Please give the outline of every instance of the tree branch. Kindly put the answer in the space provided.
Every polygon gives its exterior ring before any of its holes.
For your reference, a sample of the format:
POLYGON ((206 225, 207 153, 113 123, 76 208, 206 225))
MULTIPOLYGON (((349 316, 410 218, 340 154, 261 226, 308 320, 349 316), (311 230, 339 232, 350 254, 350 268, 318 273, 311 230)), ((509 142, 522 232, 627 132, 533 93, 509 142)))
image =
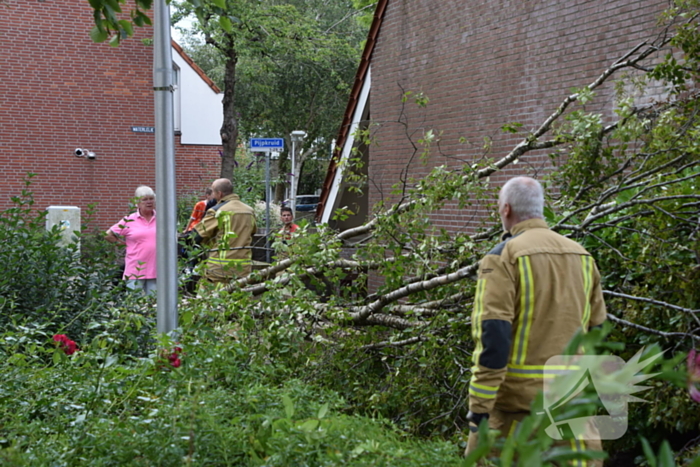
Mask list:
POLYGON ((630 322, 620 318, 608 313, 607 317, 612 321, 619 324, 630 327, 640 330, 667 338, 672 338, 681 337, 685 338, 688 337, 696 341, 700 341, 700 337, 692 334, 677 332, 665 332, 650 328, 630 322))
POLYGON ((700 313, 700 309, 691 309, 682 307, 665 302, 644 297, 640 297, 607 290, 603 290, 604 294, 616 297, 653 304, 685 313, 693 314, 700 313))
POLYGON ((389 304, 414 293, 430 290, 434 288, 452 283, 465 278, 475 273, 478 267, 478 263, 458 269, 457 271, 428 280, 415 283, 402 287, 379 297, 375 302, 363 307, 353 307, 348 315, 352 321, 358 323, 364 321, 371 315, 380 311, 389 304))

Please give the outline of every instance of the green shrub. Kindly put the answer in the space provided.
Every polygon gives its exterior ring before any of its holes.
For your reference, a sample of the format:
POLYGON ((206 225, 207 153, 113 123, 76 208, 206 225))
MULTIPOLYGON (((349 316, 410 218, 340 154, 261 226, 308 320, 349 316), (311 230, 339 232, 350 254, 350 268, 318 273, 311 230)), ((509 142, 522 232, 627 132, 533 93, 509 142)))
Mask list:
POLYGON ((268 344, 247 331, 250 322, 228 323, 216 307, 222 303, 215 300, 190 303, 183 312, 192 318, 181 332, 182 366, 170 367, 162 349, 172 349, 175 343, 163 336, 143 359, 121 354, 122 340, 131 338, 122 331, 133 326, 126 318, 115 318, 108 326, 116 332, 95 337, 69 358, 39 330, 0 334, 0 342, 7 344, 24 338, 24 345, 2 345, 7 353, 0 360, 0 370, 5 377, 0 381, 0 463, 18 466, 215 465, 288 466, 317 465, 461 465, 456 446, 445 442, 430 442, 408 439, 387 422, 343 414, 347 404, 337 393, 290 377, 281 363, 252 357, 268 344))
MULTIPOLYGON (((79 233, 81 248, 74 244, 60 246, 61 233, 58 227, 46 230, 46 212, 33 210, 34 200, 29 190, 32 174, 25 181, 25 187, 20 196, 13 197, 14 206, 0 213, 0 242, 9 247, 0 249, 0 264, 4 265, 0 272, 0 328, 18 330, 28 326, 37 329, 42 329, 45 334, 58 333, 68 333, 82 340, 84 335, 100 333, 100 322, 109 321, 115 313, 114 303, 119 303, 137 312, 142 307, 132 295, 127 293, 120 280, 115 280, 116 269, 114 250, 104 239, 103 232, 79 233)), ((89 228, 85 223, 82 232, 88 232, 89 228)))

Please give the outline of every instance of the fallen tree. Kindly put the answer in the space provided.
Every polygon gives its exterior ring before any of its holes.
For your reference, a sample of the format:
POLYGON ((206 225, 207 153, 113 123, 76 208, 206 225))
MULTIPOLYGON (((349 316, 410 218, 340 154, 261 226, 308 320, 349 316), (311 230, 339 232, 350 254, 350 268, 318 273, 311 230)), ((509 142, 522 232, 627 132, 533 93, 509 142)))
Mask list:
MULTIPOLYGON (((295 276, 320 277, 331 271, 366 274, 370 270, 385 278, 395 271, 394 265, 401 265, 401 276, 387 279, 395 287, 382 287, 370 295, 353 294, 352 299, 327 300, 321 293, 314 308, 322 314, 340 313, 352 324, 380 323, 405 329, 411 321, 393 319, 391 307, 401 300, 400 310, 422 309, 425 302, 440 303, 441 289, 475 275, 478 258, 493 244, 499 232, 499 225, 484 223, 480 232, 473 235, 458 234, 443 238, 426 228, 414 233, 404 227, 438 209, 448 200, 458 199, 463 203, 475 194, 490 193, 483 181, 496 172, 536 151, 550 148, 557 151, 558 173, 548 178, 563 187, 562 192, 549 199, 549 204, 561 214, 551 213, 549 220, 554 230, 583 242, 601 241, 601 247, 621 256, 620 250, 605 240, 615 230, 628 230, 639 220, 658 222, 666 219, 697 232, 696 220, 700 195, 690 192, 672 194, 696 183, 700 161, 692 143, 697 122, 694 113, 687 114, 695 103, 695 95, 670 94, 667 101, 641 107, 634 106, 630 96, 619 96, 620 119, 604 125, 601 116, 579 113, 574 118, 593 121, 584 134, 578 130, 575 119, 554 128, 578 100, 593 98, 591 93, 623 70, 632 69, 653 72, 654 68, 645 62, 668 46, 674 37, 668 30, 653 42, 640 44, 614 63, 595 80, 580 91, 566 97, 555 111, 534 131, 527 134, 506 156, 495 162, 484 161, 452 171, 440 166, 407 192, 407 196, 392 207, 376 214, 363 226, 337 233, 321 228, 317 233, 300 235, 286 253, 287 258, 264 270, 229 285, 226 291, 241 290, 257 295, 290 283, 295 276), (372 236, 351 259, 340 259, 340 253, 350 240, 367 235, 372 236), (682 126, 676 122, 677 132, 661 141, 657 133, 669 130, 669 117, 683 118, 682 126), (650 147, 660 144, 665 148, 649 152, 650 147), (318 245, 325 245, 319 262, 318 245)), ((699 324, 695 309, 687 315, 699 324)), ((689 332, 688 339, 699 340, 699 335, 689 332)), ((664 307, 662 301, 646 301, 664 307)), ((414 325, 426 324, 421 318, 414 325)))
MULTIPOLYGON (((477 221, 473 232, 451 232, 433 228, 430 216, 450 202, 465 210, 473 200, 496 199, 497 192, 488 177, 519 161, 527 167, 527 159, 548 152, 553 165, 546 175, 537 174, 548 186, 546 218, 552 229, 585 245, 598 262, 613 330, 610 339, 625 343, 629 352, 653 343, 683 351, 700 343, 700 265, 700 144, 699 99, 691 84, 697 80, 692 30, 696 15, 673 15, 668 27, 654 40, 638 45, 603 71, 597 79, 566 97, 549 116, 500 159, 481 158, 458 167, 437 166, 424 179, 404 182, 395 205, 377 210, 364 225, 338 233, 324 226, 304 230, 287 245, 277 245, 286 259, 227 286, 220 308, 255 319, 261 332, 278 333, 286 343, 284 358, 299 358, 299 376, 328 384, 349 398, 389 416, 403 428, 427 434, 460 431, 471 362, 470 318, 477 261, 499 240, 500 226, 495 216, 477 221), (584 104, 594 101, 596 89, 617 79, 636 86, 617 86, 616 121, 586 110, 584 104), (651 83, 665 82, 669 91, 651 104, 639 105, 631 89, 642 91, 651 83), (673 52, 686 47, 686 61, 675 62, 673 52)), ((669 406, 684 391, 665 387, 656 392, 656 404, 638 410, 639 419, 660 419, 648 427, 688 432, 700 422, 687 401, 669 406)), ((416 153, 430 150, 430 142, 414 143, 416 153)))

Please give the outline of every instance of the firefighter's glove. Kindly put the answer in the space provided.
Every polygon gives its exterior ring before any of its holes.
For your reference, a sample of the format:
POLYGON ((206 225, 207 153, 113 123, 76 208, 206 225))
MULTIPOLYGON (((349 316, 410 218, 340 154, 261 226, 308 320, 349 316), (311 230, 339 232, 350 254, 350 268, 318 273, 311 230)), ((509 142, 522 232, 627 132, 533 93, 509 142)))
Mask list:
POLYGON ((489 413, 474 413, 470 410, 467 415, 467 419, 469 422, 469 426, 470 432, 474 433, 478 432, 479 425, 483 419, 489 420, 489 413))

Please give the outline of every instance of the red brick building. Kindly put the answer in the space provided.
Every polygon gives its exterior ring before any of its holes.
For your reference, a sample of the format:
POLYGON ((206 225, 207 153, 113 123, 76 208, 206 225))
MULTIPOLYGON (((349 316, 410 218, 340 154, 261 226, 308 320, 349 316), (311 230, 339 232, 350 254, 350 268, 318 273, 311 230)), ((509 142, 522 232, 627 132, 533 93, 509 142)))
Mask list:
MULTIPOLYGON (((93 24, 93 12, 87 0, 4 0, 0 5, 0 47, 2 59, 0 77, 0 210, 11 206, 10 197, 18 195, 23 187, 22 179, 29 172, 36 173, 31 186, 38 210, 53 205, 79 206, 84 213, 89 204, 96 204, 94 228, 106 228, 127 212, 127 204, 137 185, 146 184, 155 188, 155 154, 153 72, 153 47, 148 43, 153 31, 151 27, 136 28, 136 36, 125 41, 118 47, 92 43, 89 34, 93 24), (77 147, 96 153, 94 159, 75 157, 74 152, 77 147)), ((173 44, 174 75, 179 87, 175 94, 176 130, 175 144, 177 193, 200 192, 218 175, 220 168, 220 141, 218 134, 222 118, 220 90, 173 44)))
MULTIPOLYGON (((653 40, 658 32, 657 19, 668 2, 648 0, 489 1, 483 0, 379 0, 366 48, 338 140, 339 148, 326 180, 318 218, 342 229, 362 223, 373 206, 379 201, 396 200, 390 194, 392 185, 403 179, 420 178, 436 165, 455 167, 486 157, 496 160, 504 156, 531 130, 540 125, 574 89, 588 85, 616 60, 642 42, 653 40), (369 126, 374 144, 362 149, 369 179, 363 199, 348 190, 338 161, 347 157, 356 142, 353 136, 355 128, 369 126), (440 135, 425 165, 421 161, 419 140, 428 129, 440 135), (330 221, 331 210, 347 205, 360 213, 353 219, 335 224, 330 221), (502 132, 501 127, 512 122, 521 123, 523 132, 517 135, 502 132), (412 103, 419 92, 429 99, 427 107, 421 108, 412 103), (413 93, 404 104, 401 97, 408 92, 413 93), (490 151, 484 149, 485 140, 489 141, 490 151), (419 148, 416 154, 411 139, 419 148)), ((516 174, 542 173, 552 169, 547 152, 532 154, 490 179, 497 184, 516 174)), ((434 214, 435 225, 455 230, 467 228, 471 219, 485 214, 483 203, 469 213, 448 208, 434 214)), ((600 111, 609 122, 613 119, 614 79, 597 90, 596 104, 585 109, 600 111)))

